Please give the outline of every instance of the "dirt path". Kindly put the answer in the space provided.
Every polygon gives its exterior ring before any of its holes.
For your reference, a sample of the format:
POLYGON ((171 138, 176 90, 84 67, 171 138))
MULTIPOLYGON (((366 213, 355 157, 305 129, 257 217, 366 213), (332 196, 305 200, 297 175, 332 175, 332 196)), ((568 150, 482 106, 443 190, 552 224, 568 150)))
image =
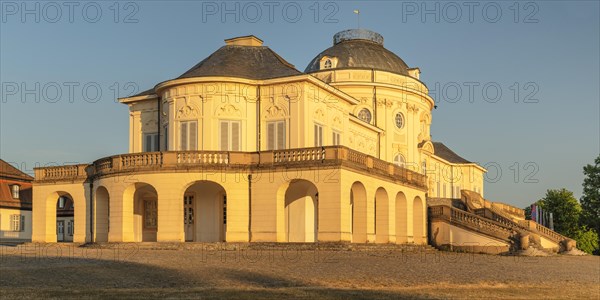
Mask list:
POLYGON ((402 253, 395 251, 328 251, 277 249, 225 251, 207 250, 140 250, 133 247, 117 249, 92 249, 69 247, 31 247, 0 247, 0 293, 3 299, 28 298, 99 298, 112 297, 138 299, 143 298, 206 298, 211 299, 234 298, 304 298, 308 299, 323 298, 374 298, 395 299, 401 297, 434 299, 445 298, 559 298, 600 299, 600 257, 579 257, 558 256, 546 257, 509 257, 441 252, 435 253, 402 253))

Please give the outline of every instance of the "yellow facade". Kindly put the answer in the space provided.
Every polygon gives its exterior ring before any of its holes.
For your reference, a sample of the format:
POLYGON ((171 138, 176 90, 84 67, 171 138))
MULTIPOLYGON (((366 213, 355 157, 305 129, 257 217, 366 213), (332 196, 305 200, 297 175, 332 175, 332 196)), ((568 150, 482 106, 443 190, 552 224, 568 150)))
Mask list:
MULTIPOLYGON (((130 108, 129 153, 100 159, 91 164, 36 169, 33 206, 33 242, 56 242, 56 199, 67 194, 74 202, 75 242, 139 242, 150 241, 245 242, 249 241, 290 242, 341 241, 360 243, 427 243, 427 197, 461 198, 458 194, 439 194, 440 185, 451 191, 466 189, 483 194, 483 175, 485 170, 473 163, 455 163, 438 156, 430 139, 431 111, 435 104, 421 80, 418 68, 407 69, 405 74, 372 68, 336 68, 343 58, 324 56, 319 63, 323 70, 307 73, 291 70, 292 75, 269 78, 252 78, 214 74, 178 78, 157 84, 151 91, 119 100, 130 108)), ((260 39, 253 37, 229 39, 223 49, 235 51, 265 50, 260 39)), ((290 66, 281 58, 281 65, 290 66)))
POLYGON ((9 208, 0 208, 0 240, 5 241, 7 240, 12 241, 27 241, 31 240, 31 236, 32 232, 31 225, 32 215, 31 211, 9 208), (19 228, 15 228, 15 224, 12 224, 16 215, 19 219, 19 228), (21 220, 23 221, 24 225, 21 225, 21 220))

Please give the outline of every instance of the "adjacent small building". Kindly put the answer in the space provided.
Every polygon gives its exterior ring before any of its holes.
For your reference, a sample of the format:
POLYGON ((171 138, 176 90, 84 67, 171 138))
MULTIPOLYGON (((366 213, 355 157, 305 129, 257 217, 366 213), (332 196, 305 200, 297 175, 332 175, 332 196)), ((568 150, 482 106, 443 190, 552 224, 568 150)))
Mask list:
POLYGON ((34 178, 21 171, 6 161, 0 159, 0 242, 22 242, 31 241, 32 231, 32 182, 34 178))

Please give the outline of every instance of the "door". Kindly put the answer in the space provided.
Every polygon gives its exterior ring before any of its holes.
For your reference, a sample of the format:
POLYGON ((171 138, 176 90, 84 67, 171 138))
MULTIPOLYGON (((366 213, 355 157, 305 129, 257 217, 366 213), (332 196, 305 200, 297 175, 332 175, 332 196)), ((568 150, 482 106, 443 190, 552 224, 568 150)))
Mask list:
POLYGON ((185 237, 185 241, 194 241, 194 219, 195 215, 194 214, 194 195, 185 195, 184 198, 184 225, 185 237))
POLYGON ((62 221, 57 221, 57 241, 60 241, 58 242, 64 241, 64 221, 60 220, 62 221))

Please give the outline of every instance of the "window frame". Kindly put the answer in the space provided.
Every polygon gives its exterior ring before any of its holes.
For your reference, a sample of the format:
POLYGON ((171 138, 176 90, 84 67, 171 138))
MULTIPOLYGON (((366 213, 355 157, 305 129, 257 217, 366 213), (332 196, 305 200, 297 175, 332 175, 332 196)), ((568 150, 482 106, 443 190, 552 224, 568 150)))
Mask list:
POLYGON ((65 209, 66 207, 66 203, 67 203, 66 199, 68 199, 64 196, 60 196, 58 200, 58 208, 61 209, 65 209))
POLYGON ((369 109, 365 107, 358 111, 357 118, 366 123, 371 124, 372 120, 372 113, 369 109), (366 120, 362 117, 360 116, 364 113, 366 113, 365 117, 366 116, 368 116, 368 120, 366 120))
POLYGON ((180 151, 198 151, 198 120, 186 120, 179 122, 179 139, 180 137, 179 146, 180 151), (195 129, 195 135, 191 133, 190 129, 192 124, 194 125, 195 129), (184 132, 184 124, 185 126, 185 145, 184 142, 184 136, 183 138, 184 132), (193 148, 192 146, 193 143, 193 148))
POLYGON ((394 164, 397 166, 404 168, 406 168, 406 161, 404 157, 401 153, 397 153, 394 157, 394 164), (400 158, 401 158, 401 160, 397 159, 400 158), (401 164, 398 163, 401 161, 401 164))
POLYGON ((19 214, 11 214, 10 217, 10 231, 15 232, 21 232, 25 231, 25 215, 19 214))
POLYGON ((268 151, 282 150, 287 148, 287 124, 286 120, 274 120, 266 122, 266 138, 267 136, 266 143, 266 147, 268 151), (272 124, 273 128, 273 141, 271 146, 270 132, 269 128, 272 124), (281 145, 279 142, 280 133, 281 135, 281 145), (279 127, 280 124, 283 124, 282 128, 279 127))
POLYGON ((398 129, 403 129, 405 126, 405 118, 403 113, 401 112, 397 112, 394 117, 394 124, 397 130, 398 129), (399 116, 402 121, 401 126, 398 126, 398 118, 399 116))
POLYGON ((15 199, 20 199, 20 185, 16 184, 12 184, 11 186, 10 184, 11 194, 12 198, 15 199))
POLYGON ((336 130, 332 130, 332 145, 337 146, 342 144, 341 141, 342 141, 341 137, 342 135, 340 131, 336 130))
POLYGON ((144 199, 143 202, 144 208, 143 206, 144 213, 143 218, 143 228, 152 230, 153 229, 157 229, 158 223, 158 211, 157 200, 153 199, 144 199), (148 205, 148 204, 152 204, 153 205, 148 205))
POLYGON ((314 141, 314 147, 323 147, 324 145, 324 127, 323 125, 318 123, 314 123, 313 129, 314 141))
POLYGON ((159 141, 158 136, 159 136, 158 132, 150 132, 148 133, 143 133, 142 153, 143 152, 155 152, 159 151, 159 141), (147 139, 150 138, 150 145, 151 149, 146 148, 148 147, 147 139))
POLYGON ((73 236, 74 232, 74 220, 68 219, 67 222, 67 235, 72 236, 73 236))
POLYGON ((242 142, 242 124, 241 120, 232 120, 221 119, 219 122, 219 147, 220 151, 241 151, 242 147, 241 148, 242 142), (227 149, 223 149, 223 124, 227 124, 227 149), (233 144, 234 146, 233 129, 233 124, 236 124, 238 127, 237 145, 237 149, 234 149, 233 144))

